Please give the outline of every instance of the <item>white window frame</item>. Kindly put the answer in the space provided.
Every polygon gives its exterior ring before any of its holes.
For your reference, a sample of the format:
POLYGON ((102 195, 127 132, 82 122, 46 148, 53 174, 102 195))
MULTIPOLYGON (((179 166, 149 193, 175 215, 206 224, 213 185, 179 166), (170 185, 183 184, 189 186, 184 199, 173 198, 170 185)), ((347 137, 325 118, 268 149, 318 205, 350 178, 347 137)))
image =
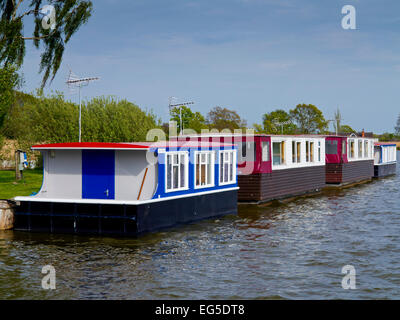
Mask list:
POLYGON ((305 162, 308 163, 314 163, 315 161, 315 155, 314 151, 316 150, 311 150, 311 148, 315 149, 315 145, 314 141, 310 140, 306 140, 305 143, 305 162), (312 156, 312 160, 311 158, 312 156))
POLYGON ((364 155, 363 150, 364 144, 362 139, 358 139, 357 142, 357 159, 362 159, 363 157, 363 153, 364 155), (361 149, 360 147, 361 144, 361 149))
POLYGON ((215 152, 210 150, 206 150, 208 151, 195 151, 194 154, 194 188, 196 189, 200 189, 214 187, 215 185, 215 152), (206 165, 206 172, 205 176, 207 177, 209 164, 210 165, 211 169, 211 183, 203 185, 196 185, 197 177, 197 172, 196 168, 197 164, 197 155, 199 155, 200 161, 200 169, 199 167, 200 177, 201 177, 201 154, 205 154, 207 160, 208 158, 207 154, 211 154, 211 162, 210 164, 205 163, 206 165))
POLYGON ((364 140, 363 153, 363 157, 365 158, 369 158, 369 152, 370 150, 369 145, 369 143, 370 145, 369 140, 364 140))
MULTIPOLYGON (((287 140, 278 140, 276 141, 271 141, 271 154, 272 166, 276 168, 277 167, 282 167, 286 166, 288 162, 286 150, 287 146, 289 143, 287 140), (279 164, 275 164, 274 161, 274 151, 273 147, 274 143, 276 143, 280 144, 280 162, 279 164), (282 157, 282 153, 283 155, 283 160, 282 157)), ((289 152, 289 156, 290 158, 290 154, 289 152)))
POLYGON ((302 162, 301 149, 302 151, 302 142, 297 140, 292 140, 292 163, 295 164, 301 164, 302 162), (298 144, 300 144, 300 153, 298 153, 298 149, 297 148, 298 144), (294 156, 294 162, 293 159, 293 154, 294 156), (294 150, 293 147, 293 143, 294 145, 294 150))
POLYGON ((356 146, 355 139, 349 139, 348 142, 348 154, 347 152, 348 159, 356 159, 356 146), (353 142, 353 155, 352 153, 351 146, 353 142))
POLYGON ((313 163, 317 162, 315 160, 315 142, 314 140, 310 140, 309 143, 309 163, 313 163))
POLYGON ((321 150, 321 141, 318 141, 317 148, 318 158, 318 162, 321 162, 322 161, 321 157, 322 159, 321 155, 322 151, 321 150))
POLYGON ((264 162, 269 162, 271 157, 270 146, 271 145, 270 141, 261 141, 261 161, 264 162), (264 150, 267 150, 266 155, 264 151, 264 150))
MULTIPOLYGON (((235 150, 220 150, 218 154, 218 166, 219 170, 218 175, 219 186, 227 185, 236 183, 237 177, 236 178, 237 162, 237 151, 235 150), (227 163, 230 164, 230 161, 226 161, 226 157, 225 155, 231 153, 233 162, 232 165, 233 170, 232 175, 232 179, 234 180, 229 181, 229 172, 228 175, 228 181, 226 182, 221 181, 221 166, 222 168, 220 161, 222 152, 223 153, 224 153, 224 162, 223 164, 227 163)), ((228 168, 230 167, 228 164, 228 168)), ((223 173, 222 178, 224 175, 223 173)))
MULTIPOLYGON (((166 152, 165 153, 165 184, 164 188, 166 193, 176 192, 181 191, 188 190, 189 188, 189 152, 187 151, 168 151, 166 152), (180 186, 177 188, 173 188, 173 169, 172 168, 171 176, 171 189, 168 189, 168 156, 171 156, 173 161, 173 155, 178 155, 178 180, 180 185, 180 165, 181 165, 180 161, 181 157, 179 157, 183 154, 184 155, 185 169, 184 167, 185 172, 184 176, 185 186, 180 186)), ((172 167, 173 168, 174 164, 172 167)))

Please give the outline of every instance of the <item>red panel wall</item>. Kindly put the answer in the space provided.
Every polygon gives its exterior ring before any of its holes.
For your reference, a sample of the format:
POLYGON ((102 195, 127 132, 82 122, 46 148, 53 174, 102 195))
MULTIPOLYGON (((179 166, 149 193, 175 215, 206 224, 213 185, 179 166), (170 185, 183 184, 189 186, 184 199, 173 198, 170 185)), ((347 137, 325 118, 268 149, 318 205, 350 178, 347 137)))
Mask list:
POLYGON ((347 137, 326 137, 325 140, 328 141, 337 141, 337 154, 328 154, 327 152, 327 148, 325 149, 326 155, 326 162, 327 164, 334 163, 346 163, 348 162, 347 155, 347 137), (345 143, 345 154, 342 154, 342 141, 346 142, 345 143))

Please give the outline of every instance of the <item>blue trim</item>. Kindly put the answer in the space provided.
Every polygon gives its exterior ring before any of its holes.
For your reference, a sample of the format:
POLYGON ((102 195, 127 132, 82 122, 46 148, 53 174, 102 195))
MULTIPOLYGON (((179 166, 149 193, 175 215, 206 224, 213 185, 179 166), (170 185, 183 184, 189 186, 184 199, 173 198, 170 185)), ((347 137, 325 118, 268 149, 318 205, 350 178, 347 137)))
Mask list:
POLYGON ((34 196, 40 193, 42 190, 44 182, 45 171, 45 167, 44 160, 43 152, 41 152, 42 156, 42 164, 43 168, 42 173, 42 183, 40 188, 39 191, 35 192, 33 192, 28 196, 34 196))
MULTIPOLYGON (((188 185, 189 189, 178 191, 165 193, 165 189, 166 183, 165 179, 166 167, 165 163, 166 161, 166 153, 162 153, 158 152, 158 184, 157 189, 152 199, 160 198, 164 198, 181 195, 199 193, 207 191, 219 190, 228 189, 233 187, 237 187, 237 174, 236 177, 236 183, 228 184, 220 186, 219 183, 219 150, 237 150, 237 146, 226 146, 219 148, 210 148, 212 147, 204 148, 196 147, 166 148, 166 152, 173 151, 189 151, 188 185), (208 150, 217 151, 214 166, 214 186, 195 189, 195 172, 194 159, 195 151, 206 151, 208 150)), ((237 171, 237 160, 236 158, 236 173, 237 171)))

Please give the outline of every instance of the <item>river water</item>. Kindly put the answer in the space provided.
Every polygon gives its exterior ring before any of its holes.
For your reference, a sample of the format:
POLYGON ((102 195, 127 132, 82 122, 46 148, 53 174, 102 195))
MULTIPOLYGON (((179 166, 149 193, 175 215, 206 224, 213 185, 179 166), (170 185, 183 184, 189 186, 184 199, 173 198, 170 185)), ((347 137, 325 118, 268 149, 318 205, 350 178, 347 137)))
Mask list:
POLYGON ((239 206, 239 214, 179 227, 134 239, 38 234, 10 231, 0 233, 0 299, 220 299, 400 299, 400 173, 398 168, 398 175, 344 190, 327 192, 323 194, 273 206, 239 206), (54 266, 56 271, 56 290, 43 290, 41 286, 42 276, 42 267, 49 264, 54 266), (342 289, 342 267, 346 265, 353 265, 356 271, 356 289, 342 289))

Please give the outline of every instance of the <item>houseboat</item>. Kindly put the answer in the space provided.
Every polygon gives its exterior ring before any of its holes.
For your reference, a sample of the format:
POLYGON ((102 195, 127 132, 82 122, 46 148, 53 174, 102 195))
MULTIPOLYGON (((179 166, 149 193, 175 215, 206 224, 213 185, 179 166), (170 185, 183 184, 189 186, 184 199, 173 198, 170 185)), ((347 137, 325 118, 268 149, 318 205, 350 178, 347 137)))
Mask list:
POLYGON ((345 185, 371 180, 374 174, 374 156, 373 152, 374 148, 374 139, 370 138, 351 136, 326 136, 325 139, 326 165, 326 183, 328 184, 345 185))
POLYGON ((82 233, 136 235, 202 219, 237 213, 237 149, 234 145, 215 143, 202 144, 187 142, 164 142, 148 143, 68 143, 36 145, 31 148, 42 152, 44 164, 43 185, 36 195, 15 197, 15 230, 69 233, 82 233))
POLYGON ((240 188, 238 192, 238 202, 244 202, 259 203, 282 199, 320 191, 325 185, 325 142, 324 137, 313 135, 278 135, 256 134, 216 134, 188 135, 180 138, 189 141, 198 141, 228 143, 235 143, 238 147, 238 184, 240 188))
POLYGON ((396 154, 397 150, 396 151, 397 146, 396 144, 380 142, 375 142, 374 147, 374 177, 377 178, 396 174, 396 168, 397 158, 396 154))

